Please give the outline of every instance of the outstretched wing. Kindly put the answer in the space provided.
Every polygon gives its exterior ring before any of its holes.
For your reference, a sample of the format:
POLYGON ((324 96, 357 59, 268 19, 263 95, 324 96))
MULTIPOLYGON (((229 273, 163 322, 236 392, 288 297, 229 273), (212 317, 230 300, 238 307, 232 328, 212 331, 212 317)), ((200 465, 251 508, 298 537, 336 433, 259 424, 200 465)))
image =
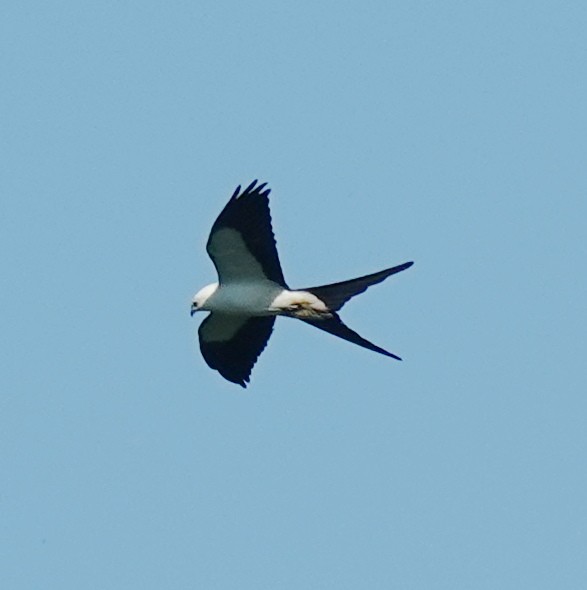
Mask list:
POLYGON ((257 180, 255 180, 241 193, 240 184, 213 225, 207 244, 207 251, 215 266, 221 283, 248 281, 270 280, 286 288, 286 286, 278 256, 271 224, 268 196, 270 192, 265 183, 256 186, 257 180))
POLYGON ((330 318, 318 319, 309 319, 299 318, 305 322, 322 330, 365 348, 397 360, 402 360, 400 357, 370 342, 362 337, 343 323, 338 314, 334 313, 330 318))
POLYGON ((245 387, 250 379, 251 371, 259 356, 266 346, 272 331, 275 320, 275 316, 266 316, 256 317, 217 313, 210 313, 201 324, 198 331, 201 352, 207 364, 213 369, 218 371, 225 379, 245 387))

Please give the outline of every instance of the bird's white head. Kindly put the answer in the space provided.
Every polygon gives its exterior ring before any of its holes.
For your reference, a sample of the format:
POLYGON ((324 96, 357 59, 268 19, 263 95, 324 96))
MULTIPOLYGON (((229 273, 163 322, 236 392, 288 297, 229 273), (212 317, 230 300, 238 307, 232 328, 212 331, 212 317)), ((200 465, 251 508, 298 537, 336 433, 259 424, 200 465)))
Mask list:
POLYGON ((207 310, 206 302, 208 301, 211 296, 215 293, 218 288, 218 283, 213 283, 204 287, 199 291, 195 295, 192 300, 191 309, 190 313, 192 316, 198 311, 207 310))

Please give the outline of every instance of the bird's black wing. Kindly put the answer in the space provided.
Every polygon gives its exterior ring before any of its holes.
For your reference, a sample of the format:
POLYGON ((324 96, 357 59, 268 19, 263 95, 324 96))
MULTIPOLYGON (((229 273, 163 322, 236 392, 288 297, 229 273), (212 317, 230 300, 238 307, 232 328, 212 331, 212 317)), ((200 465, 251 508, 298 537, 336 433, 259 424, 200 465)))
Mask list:
POLYGON ((207 251, 217 270, 220 283, 266 280, 270 280, 286 288, 286 286, 277 252, 271 221, 268 197, 270 192, 265 183, 256 186, 256 179, 243 191, 238 187, 227 204, 214 223, 207 244, 207 251))
POLYGON ((309 319, 299 318, 303 321, 322 330, 365 348, 379 353, 397 360, 403 360, 398 356, 389 352, 365 339, 358 334, 343 323, 338 314, 334 313, 330 318, 318 319, 309 319))
POLYGON ((208 315, 201 324, 198 331, 201 352, 207 364, 213 369, 218 371, 225 379, 245 387, 250 379, 251 371, 259 356, 266 346, 273 328, 275 316, 254 317, 219 313, 214 312, 208 315))

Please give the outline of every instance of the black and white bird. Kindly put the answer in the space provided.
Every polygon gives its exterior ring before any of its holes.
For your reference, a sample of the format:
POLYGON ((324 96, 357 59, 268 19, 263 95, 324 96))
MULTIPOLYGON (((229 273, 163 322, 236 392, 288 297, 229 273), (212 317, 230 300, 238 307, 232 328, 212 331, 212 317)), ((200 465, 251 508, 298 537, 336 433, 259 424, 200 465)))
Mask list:
POLYGON ((268 197, 270 189, 255 180, 243 191, 238 187, 214 223, 206 247, 218 274, 218 282, 205 286, 194 296, 191 306, 191 316, 200 311, 211 312, 201 324, 198 331, 201 352, 207 364, 228 380, 245 387, 250 380, 251 370, 265 347, 272 332, 276 316, 292 317, 360 346, 398 360, 401 358, 363 338, 344 324, 337 313, 349 299, 389 277, 412 266, 413 261, 357 278, 323 286, 292 290, 287 285, 282 272, 272 228, 268 197))

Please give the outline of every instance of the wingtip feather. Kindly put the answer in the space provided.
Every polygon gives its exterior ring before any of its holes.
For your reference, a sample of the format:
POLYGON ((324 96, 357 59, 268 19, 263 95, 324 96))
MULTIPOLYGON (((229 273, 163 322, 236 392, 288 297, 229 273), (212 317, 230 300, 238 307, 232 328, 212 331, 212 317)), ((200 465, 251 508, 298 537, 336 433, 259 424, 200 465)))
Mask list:
POLYGON ((250 184, 245 190, 243 193, 244 194, 251 192, 256 185, 258 181, 259 180, 255 179, 250 184))
POLYGON ((236 199, 239 194, 239 193, 241 189, 241 185, 238 185, 235 190, 230 199, 231 201, 236 199))

